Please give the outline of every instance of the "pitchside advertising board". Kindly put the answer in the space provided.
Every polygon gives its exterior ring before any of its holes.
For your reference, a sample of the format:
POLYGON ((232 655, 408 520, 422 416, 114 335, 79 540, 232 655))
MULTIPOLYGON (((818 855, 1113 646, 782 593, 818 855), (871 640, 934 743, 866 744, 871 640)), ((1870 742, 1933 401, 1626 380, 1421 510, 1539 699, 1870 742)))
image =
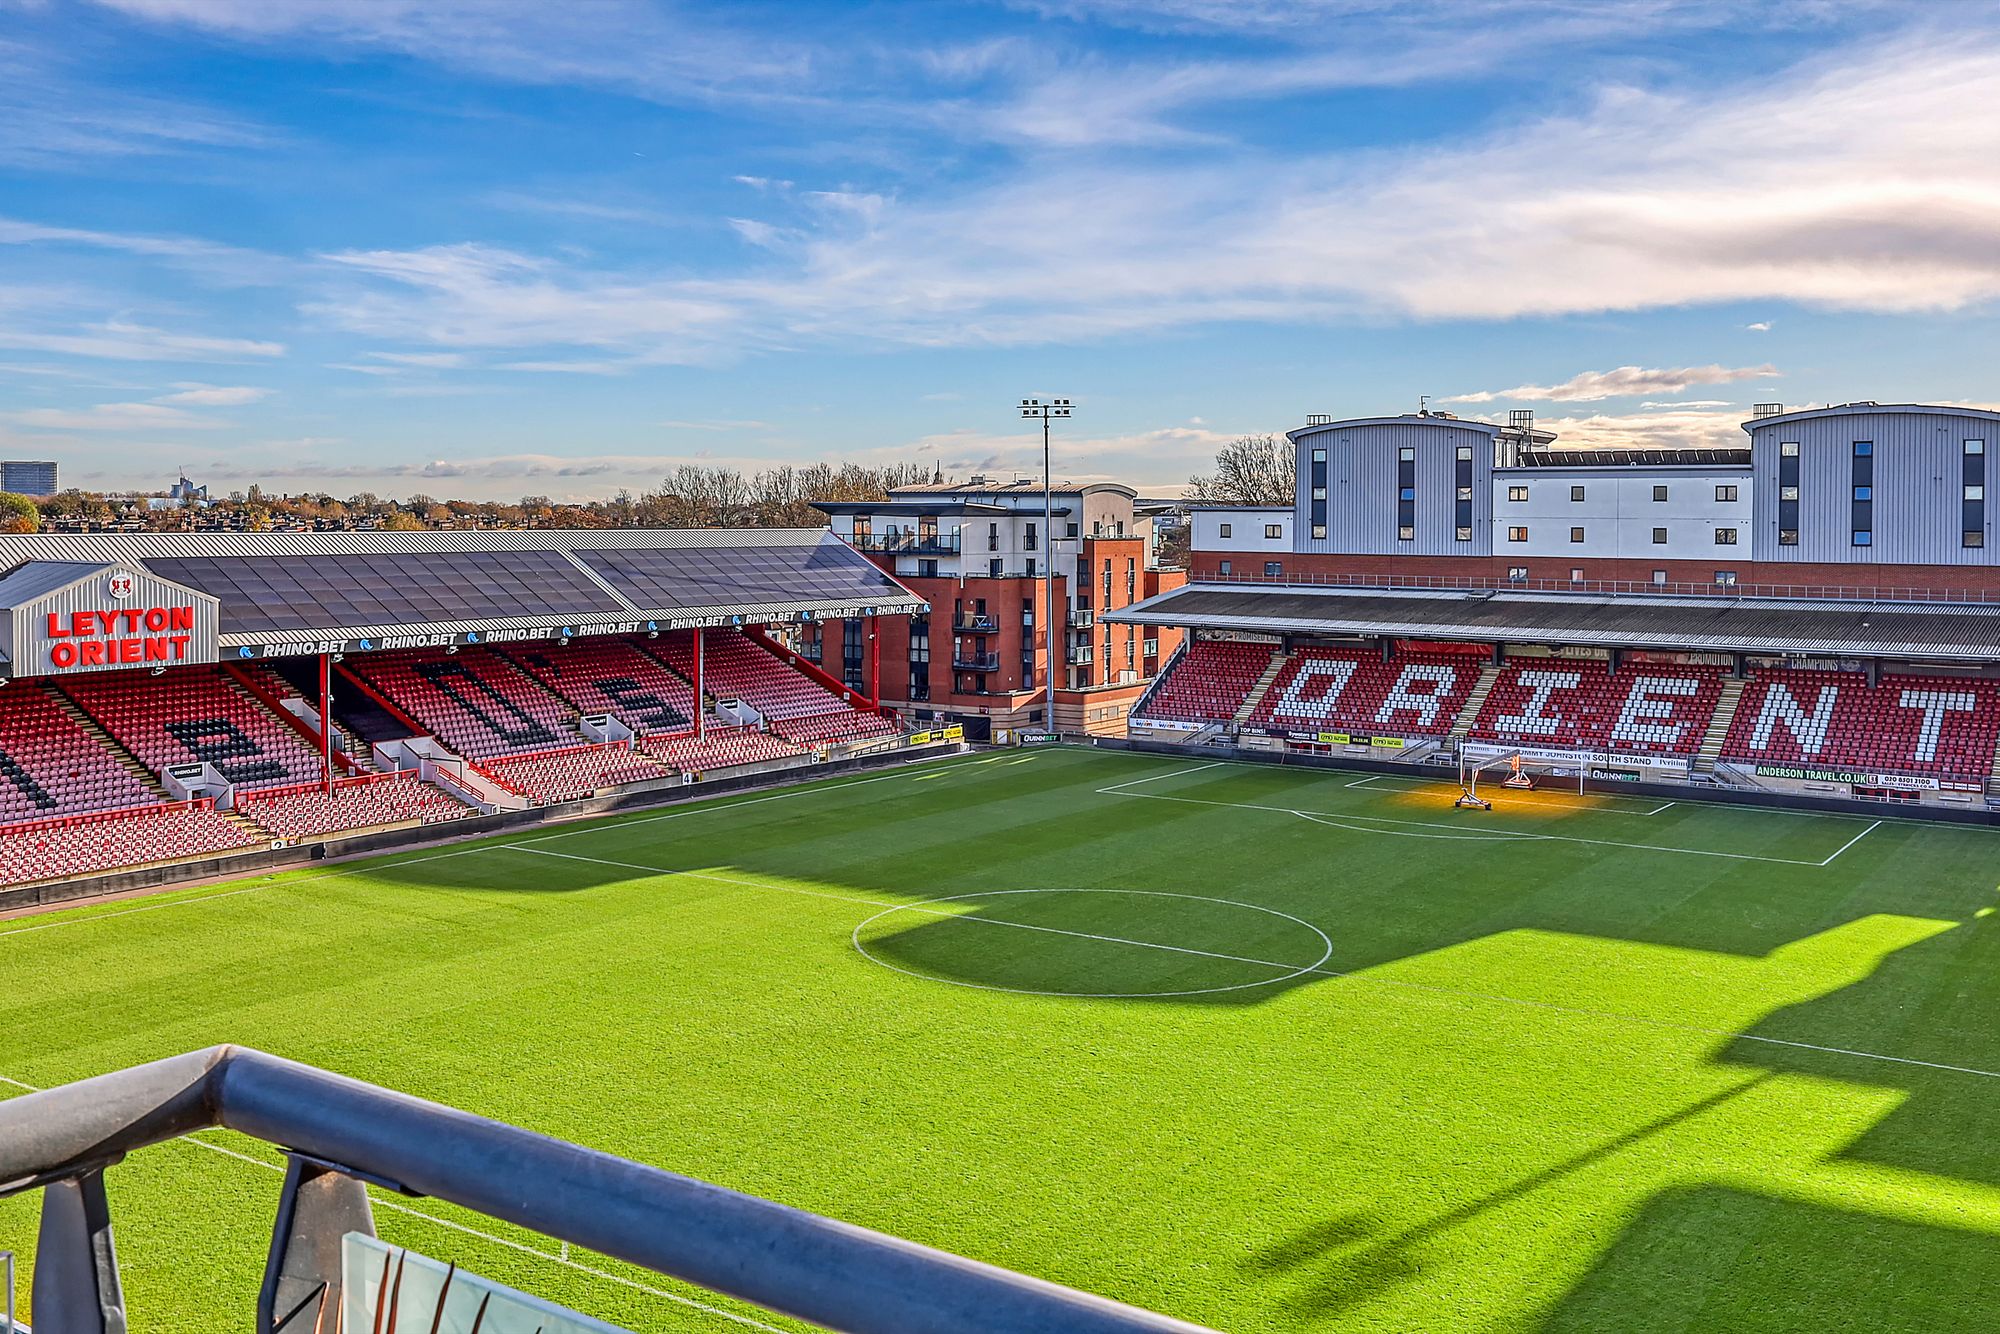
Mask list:
POLYGON ((1463 758, 1474 763, 1485 763, 1518 754, 1527 762, 1539 765, 1560 766, 1572 773, 1579 767, 1586 767, 1590 777, 1605 781, 1641 781, 1647 779, 1687 779, 1691 762, 1684 756, 1584 750, 1485 743, 1465 743, 1462 748, 1463 758))
POLYGON ((218 661, 218 605, 215 598, 135 569, 107 564, 11 607, 0 621, 7 631, 8 675, 56 675, 137 667, 161 667, 218 661))

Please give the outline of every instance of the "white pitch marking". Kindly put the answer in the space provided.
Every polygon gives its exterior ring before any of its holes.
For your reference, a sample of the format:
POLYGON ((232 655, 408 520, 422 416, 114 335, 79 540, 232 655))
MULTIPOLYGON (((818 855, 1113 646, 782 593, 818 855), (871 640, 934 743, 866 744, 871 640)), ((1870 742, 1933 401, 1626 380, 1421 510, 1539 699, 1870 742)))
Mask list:
MULTIPOLYGON (((482 851, 499 844, 479 843, 469 846, 388 862, 366 859, 346 869, 290 879, 278 879, 204 895, 168 898, 121 910, 70 917, 0 931, 0 938, 64 927, 75 926, 143 912, 196 905, 210 901, 304 885, 359 874, 369 874, 482 851)), ((572 828, 509 843, 504 846, 541 842, 587 832, 619 828, 722 809, 731 809, 910 776, 902 771, 853 781, 815 783, 744 801, 728 801, 723 798, 698 801, 683 808, 609 825, 600 822, 602 817, 582 819, 572 828)), ((993 758, 964 762, 942 761, 943 766, 955 768, 993 762, 993 758)))
POLYGON ((1371 775, 1353 782, 1347 783, 1345 786, 1350 789, 1355 789, 1364 787, 1374 783, 1382 777, 1381 775, 1371 775))
POLYGON ((1368 834, 1429 839, 1441 841, 1502 841, 1516 836, 1506 831, 1454 834, 1373 828, 1344 821, 1337 817, 1300 811, 1292 812, 1311 822, 1368 834))
MULTIPOLYGON (((1011 926, 1016 930, 1135 946, 1144 950, 1165 950, 1170 954, 1197 954, 1203 958, 1219 958, 1233 964, 1255 964, 1260 968, 1296 968, 1296 964, 1275 964, 1266 958, 1245 958, 1240 954, 1227 954, 1147 940, 1131 940, 1125 936, 1106 936, 1054 926, 1037 926, 1031 922, 1005 922, 999 918, 983 918, 967 912, 949 912, 916 904, 900 904, 891 898, 861 898, 852 894, 831 894, 825 890, 803 890, 792 884, 775 884, 769 880, 745 880, 740 876, 721 876, 705 870, 667 870, 662 866, 643 866, 638 862, 617 862, 601 856, 583 856, 578 852, 551 852, 546 848, 523 848, 518 844, 493 844, 493 852, 531 852, 536 856, 559 856, 570 862, 593 862, 599 866, 617 866, 623 870, 642 870, 669 880, 677 876, 723 884, 739 884, 751 890, 769 890, 775 894, 797 894, 803 898, 829 898, 841 904, 859 904, 864 908, 883 908, 861 926, 894 912, 916 912, 957 922, 979 922, 984 926, 1011 926)), ((1165 890, 1093 890, 1105 894, 1157 894, 1162 898, 1199 898, 1204 902, 1248 908, 1293 920, 1326 942, 1326 951, 1313 965, 1324 964, 1334 953, 1334 944, 1318 926, 1287 913, 1253 904, 1240 904, 1231 898, 1205 898, 1199 894, 1171 894, 1165 890)), ((985 898, 990 894, 1060 894, 1060 887, 1049 890, 988 890, 974 894, 949 894, 925 902, 946 902, 963 898, 985 898)), ((862 949, 862 957, 875 964, 882 962, 862 949)), ((1067 997, 1075 992, 1053 992, 1067 997)), ((1231 990, 1235 988, 1209 988, 1213 990, 1231 990)), ((947 978, 932 978, 933 983, 947 978)))
POLYGON ((1678 804, 1676 801, 1668 801, 1649 811, 1642 813, 1647 816, 1655 816, 1660 814, 1678 804))
POLYGON ((1877 820, 1866 827, 1824 860, 1819 865, 1824 866, 1829 864, 1836 858, 1859 842, 1878 827, 1883 821, 1877 820))
POLYGON ((1103 788, 1095 789, 1099 793, 1117 793, 1124 788, 1163 779, 1196 773, 1219 766, 1224 761, 1214 761, 1208 763, 1151 775, 1103 788))
POLYGON ((960 901, 1004 895, 1070 892, 1127 894, 1191 900, 1239 907, 1272 915, 1306 928, 1323 942, 1322 954, 1307 965, 1282 964, 1241 956, 1111 936, 927 909, 921 904, 894 906, 857 924, 850 937, 857 953, 870 962, 908 976, 974 989, 1019 994, 1095 999, 1162 998, 1219 993, 1274 985, 1320 970, 1335 949, 1326 932, 1294 915, 1260 905, 1206 896, 1159 891, 1111 889, 1021 889, 977 892, 939 897, 928 902, 960 901), (873 923, 903 910, 958 920, 1013 927, 1104 942, 1130 945, 1291 971, 1276 977, 1226 986, 1171 991, 1090 993, 1052 991, 967 982, 906 969, 871 955, 861 943, 861 932, 873 923))
MULTIPOLYGON (((1823 867, 1826 863, 1822 861, 1782 858, 1662 845, 1656 845, 1564 835, 1503 830, 1495 830, 1494 834, 1526 841, 1560 841, 1580 844, 1713 857, 1765 863, 1823 867)), ((1166 795, 1124 792, 1108 792, 1113 795, 1138 799, 1151 799, 1229 808, 1308 816, 1323 816, 1372 824, 1388 824, 1456 831, 1460 827, 1432 821, 1416 821, 1345 813, 1309 812, 1294 808, 1166 795)))

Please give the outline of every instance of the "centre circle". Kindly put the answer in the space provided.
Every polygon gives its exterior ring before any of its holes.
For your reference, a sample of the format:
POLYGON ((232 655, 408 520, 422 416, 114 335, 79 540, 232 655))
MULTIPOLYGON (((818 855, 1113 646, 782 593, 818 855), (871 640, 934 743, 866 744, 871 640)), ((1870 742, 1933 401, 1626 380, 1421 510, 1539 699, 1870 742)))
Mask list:
MULTIPOLYGON (((1215 994, 1281 985, 1318 970, 1333 956, 1333 942, 1321 929, 1295 915, 1256 904, 1210 896, 1164 891, 1118 889, 1044 888, 984 891, 943 896, 888 908, 857 923, 850 937, 856 952, 871 962, 904 975, 966 988, 1029 995, 1103 999, 1140 999, 1215 994), (1037 933, 1062 941, 1101 945, 1106 950, 1155 953, 1277 971, 1273 976, 1215 986, 1112 990, 1087 985, 1074 988, 1015 985, 944 975, 885 958, 884 942, 913 932, 955 925, 983 931, 1037 933), (1214 917, 1216 908, 1277 919, 1287 925, 1286 934, 1317 955, 1303 964, 1269 957, 1270 944, 1259 949, 1234 946, 1228 938, 1179 941, 1144 938, 1094 923, 1057 926, 942 910, 937 905, 1008 899, 1017 896, 1090 896, 1095 895, 1157 900, 1164 909, 1178 902, 1192 913, 1214 917), (871 928, 899 917, 923 920, 895 936, 875 933, 873 951, 864 936, 871 928)), ((1270 923, 1262 921, 1260 934, 1269 936, 1270 923)))

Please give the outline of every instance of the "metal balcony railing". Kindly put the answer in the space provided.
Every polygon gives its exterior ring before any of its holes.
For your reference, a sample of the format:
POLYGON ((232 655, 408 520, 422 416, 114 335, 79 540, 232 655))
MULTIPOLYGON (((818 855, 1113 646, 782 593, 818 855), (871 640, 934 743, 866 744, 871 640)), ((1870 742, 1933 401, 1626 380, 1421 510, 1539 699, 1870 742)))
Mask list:
POLYGON ((1087 628, 1095 625, 1094 609, 1086 606, 1070 608, 1068 614, 1068 625, 1073 628, 1087 628))
POLYGON ((955 555, 960 552, 960 537, 958 533, 920 533, 900 532, 895 534, 857 535, 849 540, 858 551, 886 554, 922 556, 955 555))
POLYGON ((1076 645, 1069 649, 1068 660, 1072 665, 1087 665, 1094 662, 1094 648, 1086 645, 1076 645))
POLYGON ((990 672, 998 669, 998 653, 988 653, 983 655, 975 654, 963 655, 954 653, 953 664, 954 669, 978 672, 990 672))
POLYGON ((1988 604, 2000 602, 2000 590, 1804 584, 1754 584, 1741 582, 1585 580, 1489 576, 1426 575, 1417 573, 1365 574, 1260 573, 1241 571, 1224 574, 1211 568, 1204 571, 1189 570, 1189 583, 1203 584, 1412 589, 1430 590, 1559 592, 1619 596, 1702 596, 1728 598, 1793 599, 1824 601, 1946 603, 1988 604))
POLYGON ((1000 629, 997 617, 988 614, 962 613, 954 618, 953 626, 955 631, 967 633, 995 633, 1000 629))
POLYGON ((218 1046, 0 1102, 0 1195, 43 1190, 33 1285, 34 1326, 45 1334, 112 1334, 127 1327, 104 1173, 132 1152, 213 1127, 225 1127, 281 1147, 288 1161, 256 1316, 259 1330, 326 1328, 341 1305, 341 1237, 375 1232, 365 1182, 408 1195, 426 1195, 831 1329, 876 1334, 921 1330, 950 1334, 1202 1334, 1196 1326, 244 1048, 218 1046))

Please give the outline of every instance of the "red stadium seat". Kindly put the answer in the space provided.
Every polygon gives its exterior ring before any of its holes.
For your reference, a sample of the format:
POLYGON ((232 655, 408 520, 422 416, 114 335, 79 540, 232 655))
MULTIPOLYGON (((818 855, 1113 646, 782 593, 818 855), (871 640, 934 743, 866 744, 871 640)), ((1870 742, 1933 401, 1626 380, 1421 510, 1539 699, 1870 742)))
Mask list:
POLYGON ((1132 716, 1132 721, 1143 722, 1151 720, 1191 723, 1225 722, 1231 720, 1270 663, 1276 644, 1241 641, 1197 640, 1190 642, 1132 716))
POLYGON ((666 739, 652 739, 643 744, 645 751, 677 769, 692 772, 703 772, 807 754, 806 748, 752 728, 712 729, 700 741, 691 735, 666 739))
POLYGON ((63 679, 62 688, 94 720, 149 767, 158 772, 170 765, 206 761, 239 789, 293 785, 321 775, 322 757, 289 723, 279 719, 216 666, 174 668, 157 677, 126 672, 75 675, 63 679))
POLYGON ((1873 688, 1861 673, 1789 669, 1756 671, 1742 695, 1720 755, 1738 763, 1823 766, 1931 777, 1969 785, 1983 785, 1990 776, 2000 735, 2000 683, 1988 680, 1922 675, 1884 675, 1873 688))
POLYGON ((495 652, 474 645, 454 654, 438 649, 395 651, 348 660, 355 674, 428 729, 451 751, 473 760, 576 747, 586 743, 576 725, 577 711, 525 676, 521 670, 495 652))
POLYGON ((260 840, 204 801, 71 817, 0 827, 0 883, 21 884, 74 877, 108 870, 203 857, 259 844, 260 840))
POLYGON ((1496 679, 1467 735, 1476 740, 1553 748, 1692 755, 1699 752, 1722 692, 1723 668, 1680 664, 1628 663, 1613 674, 1604 660, 1510 659, 1496 679))
POLYGON ((565 697, 583 714, 610 713, 639 735, 672 735, 691 728, 698 708, 692 686, 631 643, 614 638, 592 638, 561 645, 507 648, 504 655, 541 683, 565 697))
POLYGON ((118 759, 58 705, 38 682, 17 682, 0 689, 0 824, 159 805, 163 797, 132 774, 118 759))
POLYGON ((474 815, 477 811, 434 785, 420 781, 413 770, 394 773, 372 774, 337 780, 330 795, 320 783, 250 792, 239 796, 236 811, 283 840, 298 841, 345 831, 414 823, 433 824, 474 815))
POLYGON ((512 789, 544 803, 578 799, 616 786, 671 777, 672 769, 622 745, 595 745, 569 750, 504 758, 482 762, 479 769, 512 789))
POLYGON ((1311 647, 1293 652, 1245 725, 1274 730, 1306 730, 1406 736, 1442 736, 1448 734, 1482 671, 1479 657, 1436 653, 1399 654, 1384 662, 1379 652, 1357 648, 1311 647))
MULTIPOLYGON (((738 630, 706 630, 701 683, 707 694, 719 700, 739 699, 767 720, 810 718, 849 709, 847 699, 789 665, 738 630)), ((692 635, 676 634, 663 641, 663 654, 677 673, 692 681, 695 673, 695 653, 692 635)))

